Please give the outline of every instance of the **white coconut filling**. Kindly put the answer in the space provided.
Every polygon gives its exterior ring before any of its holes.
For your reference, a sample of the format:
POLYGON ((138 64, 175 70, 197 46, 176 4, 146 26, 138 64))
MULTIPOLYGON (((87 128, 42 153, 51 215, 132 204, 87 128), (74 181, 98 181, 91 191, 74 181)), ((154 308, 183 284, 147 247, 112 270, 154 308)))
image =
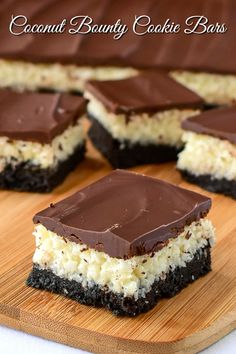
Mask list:
POLYGON ((90 93, 86 91, 85 96, 89 101, 87 108, 89 114, 93 117, 110 133, 113 138, 118 140, 122 143, 128 142, 132 144, 137 143, 144 145, 153 144, 160 144, 181 147, 182 143, 181 139, 183 131, 181 127, 181 122, 187 118, 196 115, 200 113, 200 110, 186 109, 181 110, 177 109, 166 110, 152 114, 145 113, 130 115, 128 122, 126 114, 115 114, 107 110, 105 106, 90 93))
POLYGON ((58 163, 67 159, 74 151, 77 146, 84 144, 85 135, 83 129, 83 127, 79 119, 76 125, 70 126, 60 135, 54 138, 50 144, 42 144, 38 142, 34 142, 18 140, 13 140, 6 137, 0 137, 0 171, 1 173, 8 164, 15 166, 23 162, 30 162, 30 164, 38 166, 43 169, 56 167, 58 163))
POLYGON ((236 75, 227 75, 208 73, 203 72, 177 71, 170 72, 170 76, 180 83, 193 91, 203 98, 207 103, 214 104, 232 104, 236 99, 236 75))
POLYGON ((122 79, 134 76, 138 74, 138 71, 129 67, 96 67, 69 65, 63 65, 58 63, 50 64, 30 63, 19 61, 11 61, 0 59, 0 87, 13 87, 20 90, 26 89, 33 90, 40 88, 54 89, 60 91, 79 91, 83 92, 85 83, 88 80, 109 80, 122 79))
POLYGON ((187 262, 191 261, 197 251, 205 247, 209 242, 212 246, 214 242, 214 229, 209 219, 202 219, 185 227, 183 232, 176 238, 170 239, 167 245, 151 257, 150 255, 136 256, 126 260, 111 257, 104 252, 100 252, 91 248, 87 248, 85 244, 79 244, 66 240, 55 233, 48 230, 41 224, 36 225, 34 232, 36 243, 36 250, 33 257, 33 262, 38 265, 42 269, 50 270, 59 277, 80 282, 85 287, 97 284, 102 287, 106 286, 111 291, 117 293, 121 293, 125 296, 144 296, 150 289, 155 280, 164 279, 167 273, 174 270, 177 266, 182 267, 187 266, 187 262))
POLYGON ((179 154, 178 158, 177 167, 181 170, 185 170, 197 176, 206 174, 212 176, 213 178, 220 179, 224 178, 228 180, 236 180, 236 145, 233 144, 226 140, 219 139, 211 136, 189 132, 185 132, 183 136, 183 140, 186 144, 184 150, 179 154))

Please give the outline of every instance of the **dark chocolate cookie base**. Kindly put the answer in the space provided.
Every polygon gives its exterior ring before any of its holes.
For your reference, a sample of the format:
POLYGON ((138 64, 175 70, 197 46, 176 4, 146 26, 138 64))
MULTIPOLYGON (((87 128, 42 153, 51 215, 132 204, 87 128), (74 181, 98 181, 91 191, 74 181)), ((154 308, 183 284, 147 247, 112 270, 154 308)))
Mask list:
POLYGON ((39 192, 50 192, 64 180, 67 175, 71 172, 84 157, 85 150, 85 146, 79 145, 76 149, 72 155, 66 160, 60 163, 56 169, 42 169, 29 163, 22 163, 18 164, 14 167, 10 164, 6 166, 4 170, 0 174, 0 189, 7 189, 20 191, 39 192))
POLYGON ((125 297, 112 292, 107 289, 101 288, 97 285, 85 288, 79 283, 75 281, 70 281, 59 277, 55 275, 50 271, 46 270, 41 270, 35 265, 27 280, 27 285, 39 289, 44 289, 59 294, 63 295, 77 301, 82 304, 98 307, 104 307, 111 311, 116 315, 134 316, 152 309, 157 303, 160 298, 167 297, 172 297, 188 285, 200 277, 208 273, 211 269, 211 262, 210 247, 208 246, 198 251, 192 261, 188 262, 187 267, 179 267, 168 274, 165 280, 161 280, 154 282, 151 290, 147 293, 145 297, 141 297, 137 300, 133 297, 125 297))
POLYGON ((231 181, 224 178, 222 179, 216 179, 211 177, 213 176, 209 175, 201 175, 197 176, 185 170, 179 170, 183 178, 187 180, 188 182, 199 185, 201 187, 211 192, 225 194, 223 195, 229 196, 235 199, 236 199, 236 181, 231 181))
POLYGON ((121 143, 119 140, 113 138, 109 133, 97 120, 90 117, 92 124, 89 130, 88 134, 95 147, 105 156, 113 167, 114 168, 127 168, 143 164, 161 163, 176 160, 177 154, 181 151, 175 147, 166 145, 159 145, 151 144, 147 145, 135 144, 131 144, 128 142, 121 143))
MULTIPOLYGON (((44 93, 54 93, 61 92, 61 90, 57 91, 59 90, 54 89, 39 87, 41 88, 38 88, 37 92, 44 93)), ((66 93, 68 93, 72 95, 81 96, 83 96, 83 92, 75 90, 67 90, 66 93)))
POLYGON ((205 103, 203 108, 205 109, 203 110, 208 110, 220 108, 224 105, 220 105, 215 103, 205 103))

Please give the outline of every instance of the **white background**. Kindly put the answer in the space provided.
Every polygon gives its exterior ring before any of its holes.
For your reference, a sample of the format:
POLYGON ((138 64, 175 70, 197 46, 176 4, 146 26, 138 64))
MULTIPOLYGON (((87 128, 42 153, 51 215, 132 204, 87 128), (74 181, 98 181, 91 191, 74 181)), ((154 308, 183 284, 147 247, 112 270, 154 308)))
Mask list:
MULTIPOLYGON (((44 353, 48 354, 86 354, 86 352, 56 343, 52 342, 36 337, 14 330, 4 327, 0 326, 0 354, 40 354, 44 353)), ((236 331, 233 331, 228 335, 215 344, 210 347, 202 352, 202 354, 236 354, 236 331)))

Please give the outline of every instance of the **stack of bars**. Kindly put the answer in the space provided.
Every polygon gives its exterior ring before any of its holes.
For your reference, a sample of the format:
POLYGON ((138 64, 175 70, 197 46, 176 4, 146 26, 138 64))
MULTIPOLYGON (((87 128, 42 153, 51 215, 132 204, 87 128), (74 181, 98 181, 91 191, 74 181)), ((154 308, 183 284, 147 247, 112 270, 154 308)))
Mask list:
POLYGON ((66 296, 83 304, 106 308, 118 315, 134 316, 153 308, 160 298, 173 296, 186 286, 211 270, 211 247, 214 241, 214 229, 210 221, 206 216, 211 206, 210 199, 201 195, 178 187, 163 181, 135 173, 117 170, 62 201, 40 212, 34 217, 35 227, 36 249, 33 258, 33 269, 27 281, 30 286, 51 291, 66 296))
POLYGON ((197 184, 210 191, 220 193, 236 198, 236 106, 231 106, 233 107, 216 109, 205 112, 198 116, 190 118, 183 123, 184 134, 183 139, 186 144, 184 150, 180 153, 177 166, 183 177, 189 181, 197 184))
POLYGON ((89 100, 88 107, 88 114, 92 122, 92 125, 89 131, 89 136, 93 143, 109 161, 114 168, 126 168, 141 164, 164 162, 176 159, 177 153, 182 149, 183 145, 181 139, 182 133, 181 124, 186 118, 200 113, 203 106, 203 102, 201 98, 191 91, 185 88, 170 78, 167 73, 159 72, 149 72, 132 78, 118 81, 109 81, 89 82, 86 87, 85 97, 89 100))
POLYGON ((86 109, 86 101, 81 97, 77 97, 66 94, 53 94, 31 93, 27 92, 21 93, 14 92, 7 90, 2 90, 0 93, 0 103, 1 107, 0 118, 0 188, 39 192, 49 192, 63 180, 69 172, 75 168, 79 162, 83 159, 85 150, 85 136, 81 122, 81 117, 85 115, 86 109))

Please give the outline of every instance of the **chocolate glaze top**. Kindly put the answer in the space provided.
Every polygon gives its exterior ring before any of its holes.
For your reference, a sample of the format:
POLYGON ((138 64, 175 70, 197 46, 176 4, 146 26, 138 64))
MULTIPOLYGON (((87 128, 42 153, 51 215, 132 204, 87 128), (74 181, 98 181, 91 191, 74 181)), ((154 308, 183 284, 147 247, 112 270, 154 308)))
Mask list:
POLYGON ((206 215, 211 206, 211 200, 204 196, 178 187, 163 181, 135 173, 120 170, 116 170, 105 177, 58 203, 36 214, 33 219, 34 223, 40 223, 48 229, 73 242, 86 244, 88 247, 103 251, 112 257, 125 258, 157 251, 163 247, 168 239, 175 237, 183 230, 184 226, 206 215))
POLYGON ((189 130, 201 134, 205 134, 213 136, 222 139, 226 139, 236 145, 236 105, 228 108, 222 108, 209 110, 197 116, 188 119, 183 122, 182 126, 185 130, 189 130))
POLYGON ((199 0, 195 1, 183 0, 131 0, 127 1, 95 0, 80 1, 74 0, 44 0, 36 1, 2 0, 0 4, 1 29, 0 34, 0 57, 8 59, 21 60, 32 62, 58 62, 66 64, 91 65, 101 65, 132 66, 140 68, 156 68, 156 67, 227 73, 236 73, 236 24, 235 20, 236 6, 236 0, 199 0), (129 30, 120 40, 113 40, 114 33, 102 34, 91 33, 84 35, 76 34, 72 35, 67 32, 71 28, 75 29, 79 26, 72 27, 69 22, 73 16, 87 15, 94 19, 94 24, 113 24, 119 19, 128 26, 129 30), (67 21, 66 32, 56 34, 24 34, 17 36, 12 35, 8 29, 12 14, 15 16, 24 14, 28 19, 28 24, 59 24, 65 17, 67 21), (139 35, 135 34, 132 29, 135 16, 146 15, 151 16, 151 23, 155 26, 159 24, 163 25, 167 19, 181 25, 181 32, 169 34, 164 33, 139 35), (213 33, 195 34, 188 35, 184 33, 186 19, 195 15, 203 15, 208 18, 209 24, 225 23, 228 29, 224 34, 213 33))
POLYGON ((196 94, 175 81, 166 73, 162 72, 147 72, 138 76, 122 80, 108 81, 91 81, 87 83, 86 88, 91 94, 103 103, 108 110, 116 114, 123 113, 131 114, 129 113, 156 112, 174 108, 203 108, 203 100, 196 94))
POLYGON ((86 107, 86 101, 81 97, 59 93, 55 94, 47 93, 35 93, 29 92, 21 93, 8 90, 0 90, 0 136, 5 136, 11 139, 29 141, 33 141, 43 143, 50 143, 54 137, 62 133, 70 124, 74 124, 81 115, 85 113, 86 107))

